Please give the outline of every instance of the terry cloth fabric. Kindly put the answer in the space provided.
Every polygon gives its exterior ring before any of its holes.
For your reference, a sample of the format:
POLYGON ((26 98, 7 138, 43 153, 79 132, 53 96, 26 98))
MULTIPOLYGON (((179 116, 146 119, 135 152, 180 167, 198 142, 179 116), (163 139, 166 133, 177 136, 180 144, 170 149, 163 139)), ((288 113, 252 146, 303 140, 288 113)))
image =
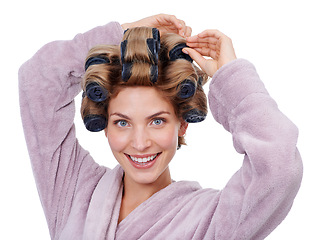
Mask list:
POLYGON ((74 99, 81 89, 80 84, 84 71, 84 60, 89 49, 98 44, 120 44, 123 32, 119 23, 114 22, 95 28, 68 41, 58 41, 47 44, 19 69, 19 84, 21 113, 25 135, 36 183, 52 239, 68 240, 73 239, 99 240, 104 239, 115 239, 119 240, 136 239, 148 240, 159 239, 227 239, 263 239, 280 224, 289 211, 300 186, 302 175, 302 162, 296 146, 298 131, 294 124, 280 112, 274 100, 270 97, 252 64, 246 60, 240 59, 231 62, 219 69, 211 81, 209 95, 210 108, 214 118, 232 134, 235 149, 244 157, 243 165, 233 176, 223 190, 202 189, 198 183, 185 181, 174 182, 151 197, 139 206, 118 224, 118 220, 123 188, 123 169, 118 165, 114 170, 98 165, 92 158, 89 153, 80 146, 75 136, 74 117, 75 110, 74 99))

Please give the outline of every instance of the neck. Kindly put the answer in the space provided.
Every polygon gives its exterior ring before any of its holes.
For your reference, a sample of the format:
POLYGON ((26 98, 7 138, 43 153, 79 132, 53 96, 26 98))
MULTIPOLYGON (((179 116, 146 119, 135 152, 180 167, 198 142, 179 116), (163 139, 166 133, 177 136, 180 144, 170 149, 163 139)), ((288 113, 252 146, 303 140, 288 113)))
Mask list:
POLYGON ((128 204, 136 207, 149 198, 154 194, 164 188, 168 186, 172 182, 169 169, 168 167, 159 177, 158 179, 151 183, 138 183, 136 182, 127 175, 124 176, 124 187, 123 198, 128 204))

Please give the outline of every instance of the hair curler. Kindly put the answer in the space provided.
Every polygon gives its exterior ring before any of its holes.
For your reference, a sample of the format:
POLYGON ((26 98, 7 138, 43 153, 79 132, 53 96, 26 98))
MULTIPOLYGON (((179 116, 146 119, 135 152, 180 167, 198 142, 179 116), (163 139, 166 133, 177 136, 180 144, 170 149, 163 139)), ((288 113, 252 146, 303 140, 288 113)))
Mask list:
POLYGON ((171 61, 174 61, 178 59, 184 59, 192 63, 193 61, 193 60, 189 55, 182 52, 182 49, 186 47, 189 47, 184 43, 182 43, 177 45, 169 51, 169 57, 171 61))
MULTIPOLYGON (((108 92, 105 88, 99 85, 99 84, 95 82, 91 82, 87 84, 85 88, 85 95, 90 99, 95 102, 101 102, 106 100, 108 92)), ((93 65, 103 64, 107 64, 111 62, 110 61, 108 57, 104 55, 99 55, 97 56, 91 57, 86 61, 85 66, 85 70, 86 72, 88 68, 93 65)))
POLYGON ((85 93, 88 98, 95 102, 101 102, 106 100, 108 93, 108 91, 103 87, 98 84, 99 83, 93 82, 91 82, 86 85, 85 93))
POLYGON ((207 115, 203 112, 195 108, 193 109, 192 109, 184 113, 183 116, 182 116, 185 121, 189 123, 197 123, 202 121, 205 120, 206 116, 207 115))
POLYGON ((109 58, 105 56, 99 55, 100 56, 91 57, 86 61, 85 66, 85 71, 87 71, 88 67, 92 65, 101 64, 105 64, 110 63, 110 62, 109 58))
POLYGON ((101 131, 106 128, 107 122, 107 120, 105 116, 101 115, 94 114, 90 114, 86 116, 85 116, 83 120, 85 125, 86 129, 92 132, 97 132, 101 131))
POLYGON ((183 99, 186 99, 192 97, 195 93, 196 89, 196 85, 195 85, 194 81, 193 81, 189 79, 186 79, 180 83, 177 88, 179 88, 179 91, 178 96, 183 99))

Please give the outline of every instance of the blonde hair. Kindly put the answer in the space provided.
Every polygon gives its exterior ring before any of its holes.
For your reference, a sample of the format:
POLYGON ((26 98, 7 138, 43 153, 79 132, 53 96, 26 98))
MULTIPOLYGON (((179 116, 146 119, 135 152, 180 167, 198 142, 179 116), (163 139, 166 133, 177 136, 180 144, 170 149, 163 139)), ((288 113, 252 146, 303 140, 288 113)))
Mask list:
MULTIPOLYGON (((182 57, 172 60, 170 54, 172 50, 181 45, 185 45, 186 40, 177 34, 165 34, 161 36, 154 29, 145 27, 128 29, 124 34, 121 46, 105 45, 100 45, 93 48, 89 51, 86 61, 86 63, 93 61, 97 57, 101 62, 86 65, 86 72, 82 83, 82 87, 84 91, 81 109, 81 114, 87 128, 92 131, 97 131, 101 130, 107 126, 108 115, 107 110, 110 99, 116 96, 122 88, 132 86, 153 86, 173 105, 176 115, 180 120, 183 119, 188 122, 195 122, 202 121, 205 117, 207 113, 207 99, 202 87, 207 82, 208 76, 189 60, 182 57), (96 100, 91 98, 87 92, 87 88, 90 84, 102 90, 103 98, 96 100), (185 82, 191 85, 195 91, 187 96, 183 98, 180 94, 182 86, 185 82), (98 126, 94 126, 95 122, 88 122, 91 117, 96 117, 105 123, 98 126), (199 115, 199 120, 185 117, 192 114, 199 115), (158 45, 150 45, 154 43, 158 45)), ((179 137, 178 142, 179 147, 185 143, 184 137, 179 137)))

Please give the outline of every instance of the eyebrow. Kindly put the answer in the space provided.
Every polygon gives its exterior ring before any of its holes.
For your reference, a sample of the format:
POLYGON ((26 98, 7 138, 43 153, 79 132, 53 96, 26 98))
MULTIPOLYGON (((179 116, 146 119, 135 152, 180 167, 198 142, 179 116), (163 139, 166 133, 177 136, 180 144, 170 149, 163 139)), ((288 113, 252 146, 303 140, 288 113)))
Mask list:
MULTIPOLYGON (((150 119, 154 118, 163 114, 169 114, 170 116, 170 112, 165 111, 161 111, 159 112, 158 112, 147 117, 146 119, 150 119)), ((125 119, 130 120, 132 119, 126 115, 121 113, 116 112, 109 115, 111 116, 109 117, 114 116, 118 116, 125 119)))
POLYGON ((130 120, 130 118, 126 115, 119 113, 115 112, 115 113, 110 114, 110 118, 112 116, 118 116, 125 119, 130 120))
POLYGON ((167 114, 170 115, 170 112, 165 111, 161 111, 159 112, 154 114, 148 117, 147 118, 147 119, 151 119, 161 115, 163 114, 167 114))

